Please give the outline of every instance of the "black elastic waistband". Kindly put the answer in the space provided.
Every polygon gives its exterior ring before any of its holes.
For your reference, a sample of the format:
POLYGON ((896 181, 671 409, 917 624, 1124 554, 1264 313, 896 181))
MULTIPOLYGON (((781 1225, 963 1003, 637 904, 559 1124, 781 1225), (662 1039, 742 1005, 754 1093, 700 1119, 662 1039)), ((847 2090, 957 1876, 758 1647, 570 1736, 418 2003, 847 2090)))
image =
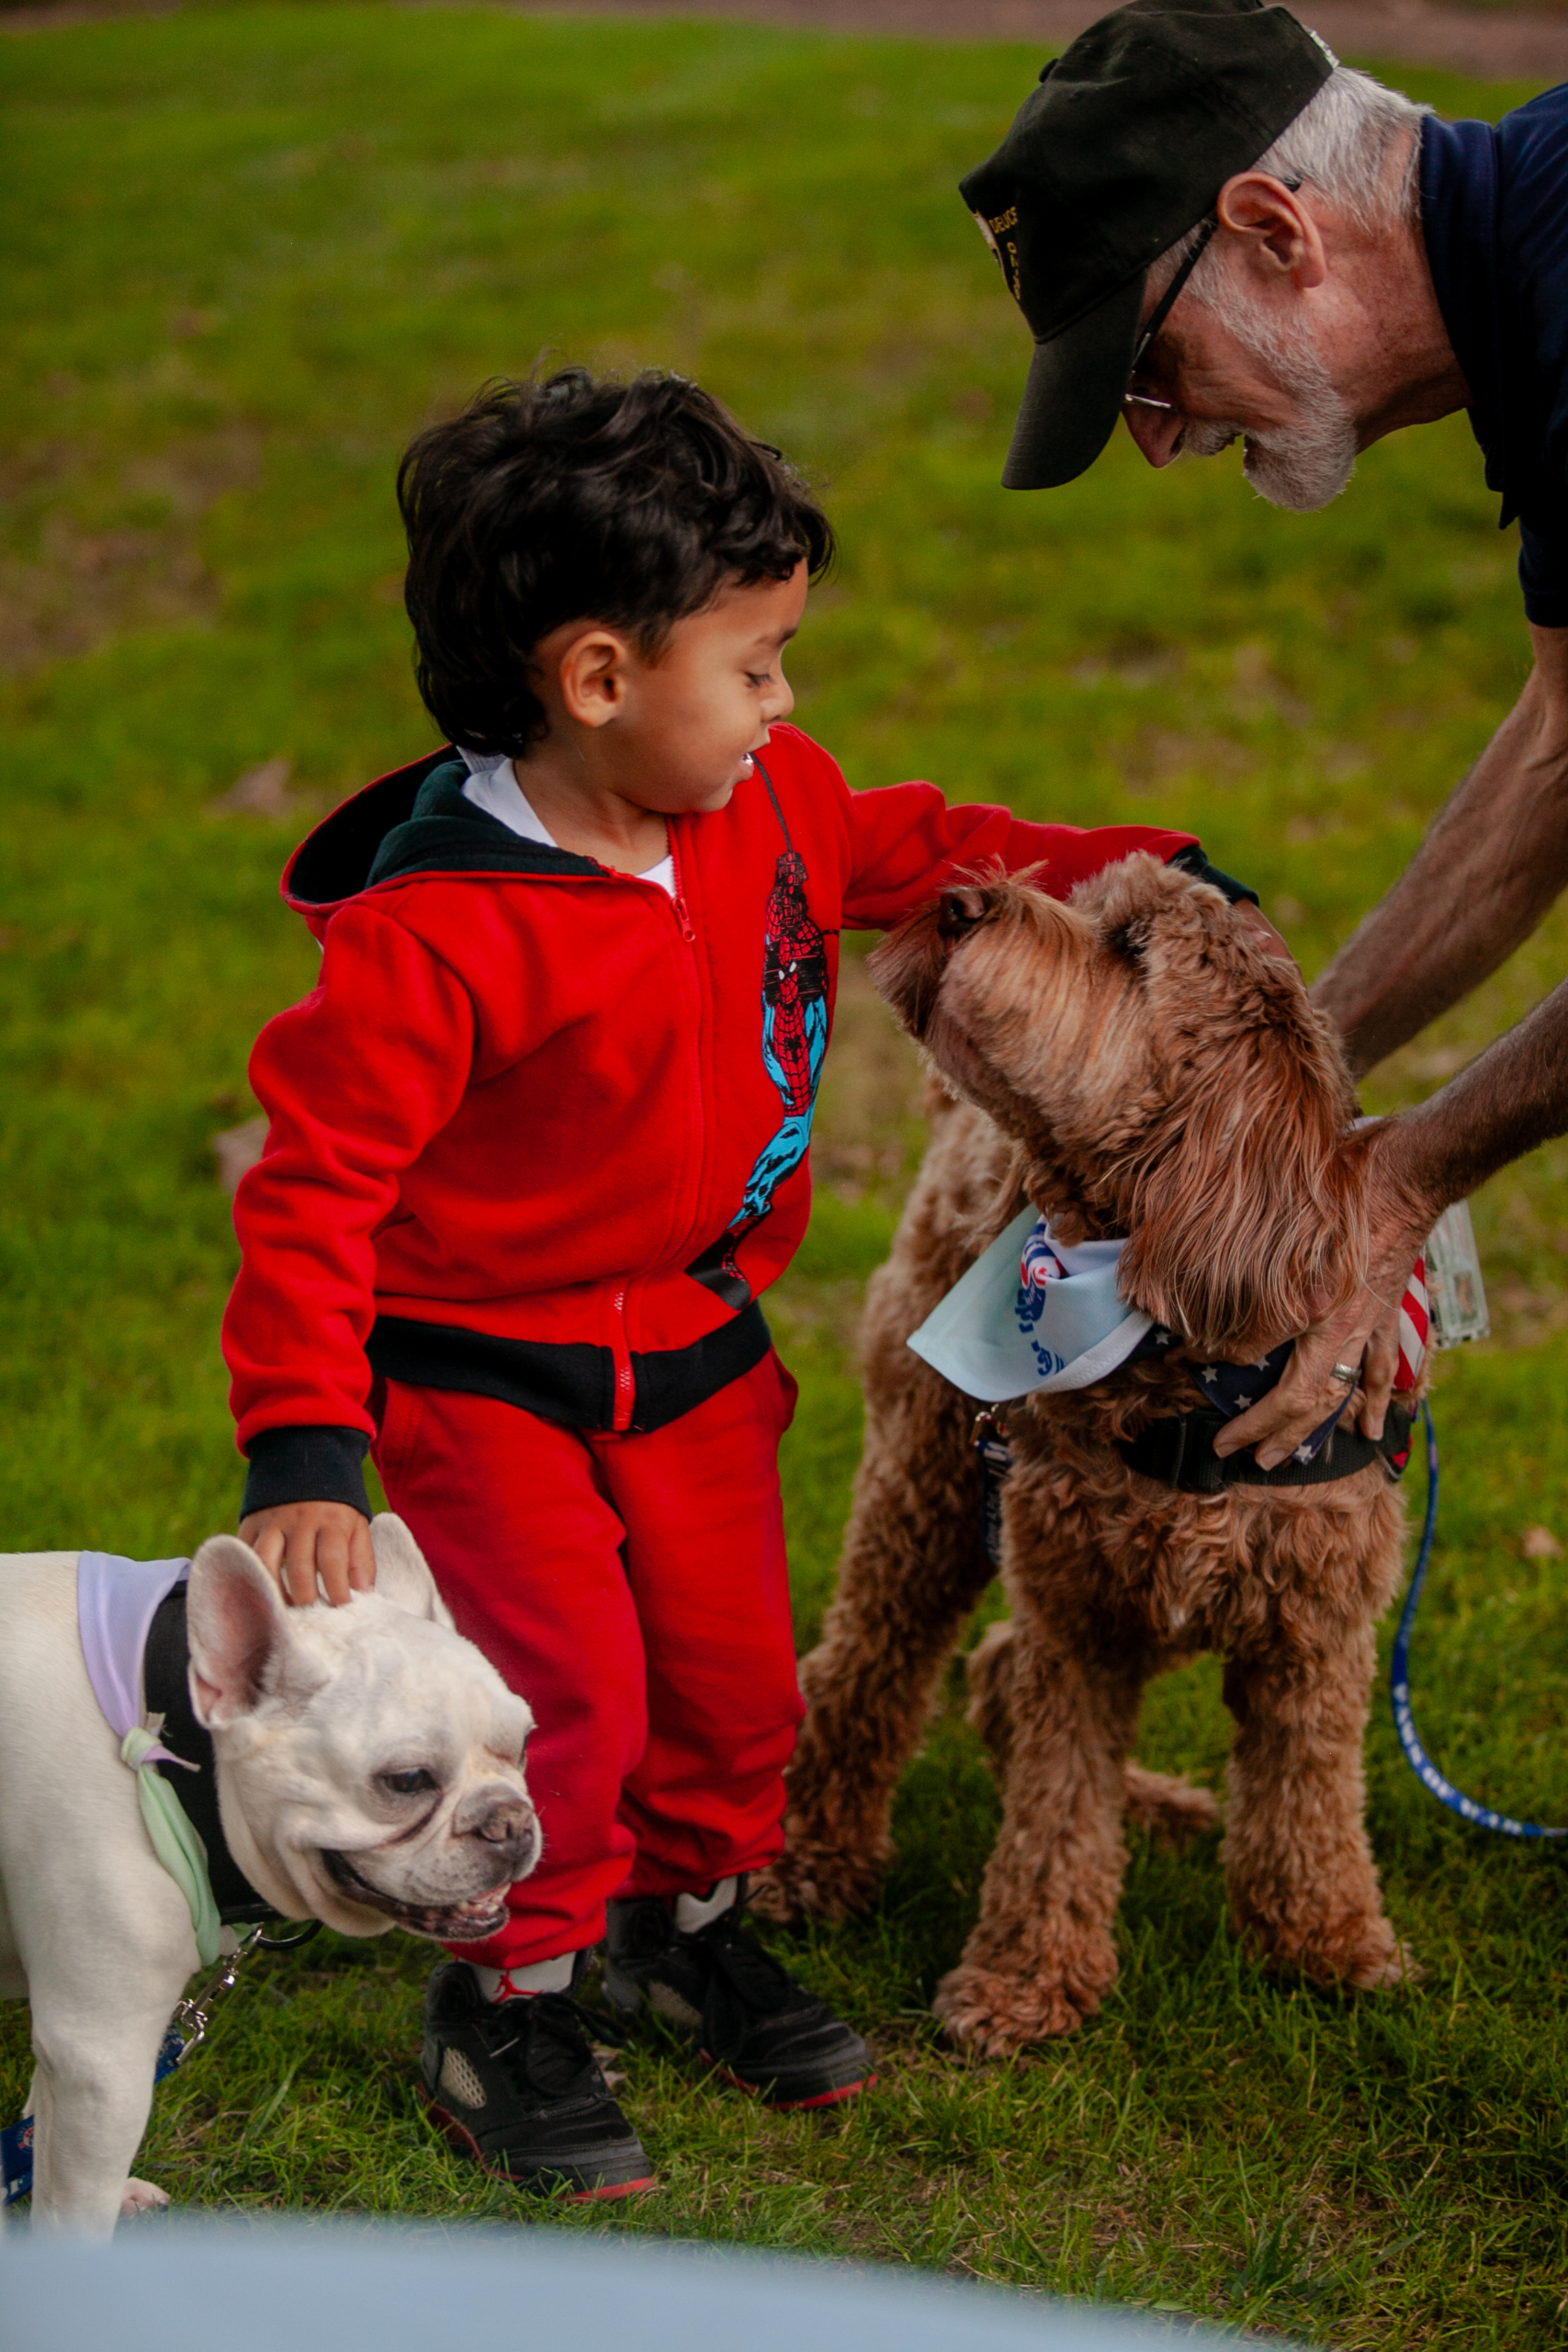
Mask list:
POLYGON ((1251 1449, 1224 1458, 1214 1454, 1213 1439, 1227 1423, 1225 1416, 1207 1408, 1154 1421, 1131 1440, 1119 1442, 1117 1450, 1127 1465, 1142 1475, 1183 1492, 1215 1495, 1237 1485, 1279 1487, 1315 1487, 1349 1477, 1378 1460, 1393 1478, 1402 1476, 1409 1456, 1412 1411, 1398 1402, 1390 1405, 1382 1439, 1372 1442, 1353 1430, 1336 1429, 1314 1460, 1304 1462, 1294 1456, 1269 1471, 1260 1468, 1251 1449))
MULTIPOLYGON (((587 1343, 518 1340, 399 1317, 378 1316, 371 1331, 366 1352, 376 1374, 405 1384, 489 1396, 566 1426, 605 1431, 615 1426, 615 1360, 610 1349, 587 1343)), ((754 1300, 732 1320, 682 1349, 631 1353, 634 1392, 631 1429, 649 1431, 668 1425, 750 1370, 769 1353, 773 1340, 760 1306, 754 1300)))

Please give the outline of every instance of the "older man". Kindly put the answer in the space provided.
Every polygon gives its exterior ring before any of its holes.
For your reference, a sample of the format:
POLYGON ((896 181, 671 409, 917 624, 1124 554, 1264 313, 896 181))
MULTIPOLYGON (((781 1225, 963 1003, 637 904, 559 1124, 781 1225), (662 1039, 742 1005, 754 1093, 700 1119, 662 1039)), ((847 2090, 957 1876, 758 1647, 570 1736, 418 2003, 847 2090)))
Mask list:
MULTIPOLYGON (((1315 35, 1263 0, 1136 0, 1092 27, 1045 70, 1001 147, 962 185, 1036 341, 1004 481, 1015 489, 1052 488, 1087 469, 1122 416, 1152 466, 1245 443, 1247 478, 1275 504, 1314 510, 1346 487, 1358 452, 1390 432, 1467 408, 1506 521, 1520 520, 1520 574, 1535 664, 1520 699, 1440 815, 1405 874, 1331 962, 1314 991, 1363 1071, 1483 979, 1533 930, 1568 881, 1568 87, 1547 93, 1493 127, 1471 120, 1450 126, 1333 58, 1315 35)), ((1368 1131, 1371 1248, 1366 1288, 1303 1339, 1284 1380, 1215 1441, 1221 1454, 1253 1447, 1263 1468, 1282 1463, 1359 1374, 1366 1385, 1363 1433, 1380 1435, 1396 1361, 1397 1303, 1419 1245, 1438 1214, 1509 1160, 1568 1128, 1568 985, 1561 987, 1420 1109, 1368 1131)))

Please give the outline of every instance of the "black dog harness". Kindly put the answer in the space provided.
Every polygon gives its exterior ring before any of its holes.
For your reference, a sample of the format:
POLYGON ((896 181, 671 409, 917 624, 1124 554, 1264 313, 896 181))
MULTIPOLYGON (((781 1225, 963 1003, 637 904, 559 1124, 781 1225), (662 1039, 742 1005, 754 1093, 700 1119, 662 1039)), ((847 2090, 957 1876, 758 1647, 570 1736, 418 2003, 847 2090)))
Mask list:
MULTIPOLYGON (((1224 1458, 1214 1453, 1213 1439, 1233 1417, 1207 1408, 1155 1420, 1132 1439, 1117 1442, 1117 1452, 1132 1470, 1179 1492, 1213 1496, 1238 1486, 1282 1488, 1324 1485, 1350 1476, 1378 1460, 1393 1481, 1402 1476, 1410 1456, 1414 1407, 1397 1398, 1391 1401, 1382 1438, 1372 1442, 1352 1430, 1336 1428, 1311 1460, 1296 1454, 1271 1470, 1261 1469, 1251 1449, 1224 1458)), ((981 1537, 985 1555, 994 1569, 1000 1566, 1003 1487, 1012 1463, 1004 1407, 978 1410, 972 1441, 981 1466, 981 1537)))
POLYGON ((162 1761, 155 1767, 165 1779, 205 1848, 210 1884, 220 1921, 227 1926, 268 1922, 280 1917, 249 1883, 230 1852, 222 1832, 212 1737, 196 1717, 189 1696, 186 1584, 182 1581, 168 1592, 153 1614, 143 1656, 142 1679, 147 1709, 164 1719, 160 1739, 177 1756, 197 1768, 193 1770, 162 1761))
POLYGON ((1143 1476, 1187 1493, 1214 1495, 1238 1485, 1274 1487, 1307 1487, 1336 1482, 1381 1460, 1392 1479, 1401 1477, 1409 1459, 1413 1408, 1396 1400, 1391 1402, 1382 1436, 1374 1442, 1351 1430, 1337 1427, 1312 1458, 1303 1461, 1298 1453, 1270 1470, 1262 1469, 1250 1448, 1225 1457, 1214 1453, 1213 1440, 1232 1417, 1207 1407, 1152 1422, 1134 1438, 1118 1442, 1117 1450, 1127 1465, 1143 1476))

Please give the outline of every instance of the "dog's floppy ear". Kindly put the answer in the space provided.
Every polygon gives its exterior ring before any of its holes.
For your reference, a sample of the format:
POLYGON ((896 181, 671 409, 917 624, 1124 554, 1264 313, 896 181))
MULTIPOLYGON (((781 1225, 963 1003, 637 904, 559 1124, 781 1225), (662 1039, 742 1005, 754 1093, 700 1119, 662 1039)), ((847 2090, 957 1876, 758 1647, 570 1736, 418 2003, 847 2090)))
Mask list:
POLYGON ((219 1534, 204 1543, 193 1560, 189 1575, 186 1611, 192 1704, 198 1721, 209 1729, 226 1726, 252 1712, 276 1681, 279 1657, 289 1639, 285 1603, 277 1586, 256 1554, 237 1537, 219 1534))
POLYGON ((1201 1353, 1236 1356, 1295 1335, 1351 1294, 1365 1272, 1368 1223, 1360 1138, 1345 1133, 1349 1097, 1331 1031, 1303 1002, 1293 1021, 1260 1024, 1210 1055, 1202 1083, 1190 1095, 1168 1145, 1134 1182, 1129 1242, 1118 1271, 1126 1294, 1159 1322, 1184 1334, 1201 1353))
POLYGON ((437 1589, 429 1566, 405 1522, 392 1512, 378 1514, 371 1521, 370 1532, 376 1561, 376 1593, 393 1606, 452 1630, 455 1623, 437 1589))

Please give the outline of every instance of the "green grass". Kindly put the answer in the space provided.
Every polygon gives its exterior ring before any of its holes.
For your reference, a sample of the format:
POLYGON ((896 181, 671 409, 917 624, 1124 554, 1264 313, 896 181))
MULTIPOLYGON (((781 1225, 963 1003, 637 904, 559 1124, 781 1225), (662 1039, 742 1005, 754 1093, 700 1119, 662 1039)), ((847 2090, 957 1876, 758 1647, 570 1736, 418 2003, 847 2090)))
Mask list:
MULTIPOLYGON (((1219 863, 1256 881, 1312 970, 1391 878, 1519 687, 1526 655, 1511 561, 1462 419, 1373 450, 1349 496, 1311 520, 1263 508, 1221 460, 1153 480, 1123 439, 1071 491, 1019 499, 996 482, 1025 350, 953 183, 994 143, 1037 62, 1025 50, 841 40, 758 28, 235 6, 5 40, 5 506, 0 523, 3 1420, 5 1542, 165 1554, 232 1520, 238 1487, 215 1335, 234 1251, 209 1138, 248 1114, 245 1052, 261 1020, 310 984, 314 953, 274 896, 294 824, 203 813, 243 768, 283 753, 318 807, 429 741, 410 683, 389 474, 409 433, 480 380, 550 353, 694 372, 813 471, 843 533, 841 571, 814 604, 793 665, 803 719, 866 786, 917 773, 1042 816, 1191 823, 1219 863)), ((933 2038, 925 2005, 967 1931, 996 1806, 987 1772, 954 1707, 906 1781, 898 1864, 874 1917, 808 1942, 801 1967, 877 2038, 884 2086, 841 2124, 764 2118, 642 2045, 623 2063, 666 2189, 631 2213, 573 2222, 855 2253, 1269 2324, 1347 2346, 1544 2346, 1563 2336, 1566 1902, 1559 1857, 1477 1840, 1441 1815, 1405 1773, 1381 1711, 1369 1745, 1372 1826, 1394 1914, 1427 1968, 1412 1993, 1345 2002, 1269 1983, 1242 1962, 1226 1928, 1215 1853, 1135 1855, 1122 1919, 1124 1977, 1096 2027, 1010 2069, 958 2065, 933 2038)), ((1520 1555, 1529 1525, 1568 1538, 1568 1446, 1558 1400, 1568 1352, 1568 1147, 1550 1147, 1477 1203, 1500 1340, 1443 1371, 1446 1514, 1416 1662, 1422 1728, 1457 1778, 1510 1809, 1567 1818, 1563 1564, 1520 1555)), ((233 2001, 207 2055, 161 2095, 143 2168, 194 2201, 500 2215, 515 2210, 432 2143, 410 2089, 422 1951, 392 1939, 279 1961, 233 2001)), ((774 1306, 804 1391, 785 1464, 802 1640, 826 1598, 859 1436, 852 1312, 919 1148, 908 1068, 861 989, 829 1066, 813 1234, 774 1306)), ((1376 1102, 1410 1102, 1556 979, 1568 941, 1561 913, 1500 978, 1380 1076, 1376 1102)), ((1142 1753, 1213 1777, 1225 1748, 1216 1673, 1201 1668, 1155 1692, 1142 1753)), ((1451 111, 1495 113, 1522 95, 1406 72, 1404 85, 1451 111)), ((26 2021, 12 2011, 0 2032, 0 2112, 20 2102, 26 2021)))

